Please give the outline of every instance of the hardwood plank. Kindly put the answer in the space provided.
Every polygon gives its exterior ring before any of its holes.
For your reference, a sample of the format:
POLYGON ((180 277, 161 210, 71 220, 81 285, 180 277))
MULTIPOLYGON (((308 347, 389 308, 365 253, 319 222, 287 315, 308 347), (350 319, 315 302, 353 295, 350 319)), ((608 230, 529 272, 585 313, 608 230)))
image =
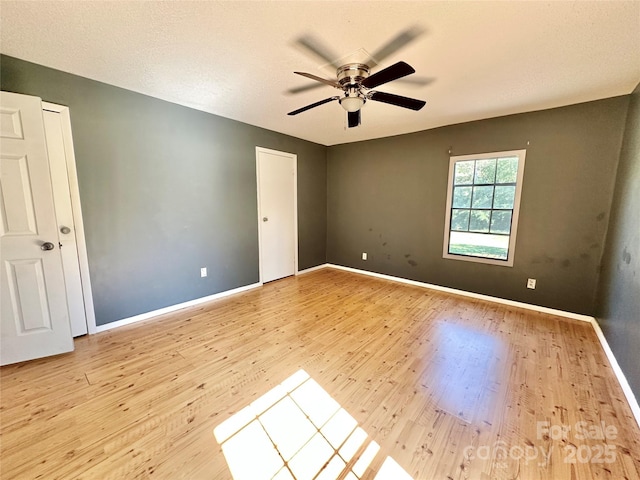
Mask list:
POLYGON ((77 339, 74 353, 0 368, 0 464, 2 479, 65 479, 232 478, 224 455, 212 432, 216 427, 302 368, 354 418, 369 437, 348 464, 355 465, 370 440, 381 446, 362 478, 373 479, 389 455, 415 479, 640 479, 640 432, 590 324, 330 269, 326 269, 270 283, 257 289, 136 324, 77 339), (616 429, 612 438, 579 438, 579 430, 603 425, 616 429), (607 446, 611 462, 593 456, 607 446), (571 428, 564 436, 550 434, 561 428, 571 428), (548 463, 542 453, 551 452, 548 463))

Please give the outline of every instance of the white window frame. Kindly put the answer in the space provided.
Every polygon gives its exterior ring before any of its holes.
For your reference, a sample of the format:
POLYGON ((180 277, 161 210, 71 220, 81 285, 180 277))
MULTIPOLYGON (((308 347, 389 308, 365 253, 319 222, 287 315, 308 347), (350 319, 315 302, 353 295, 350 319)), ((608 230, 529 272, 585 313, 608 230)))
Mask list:
POLYGON ((450 157, 447 193, 443 251, 443 258, 495 265, 512 267, 514 262, 518 223, 526 153, 526 149, 518 150, 494 152, 467 155, 455 156, 450 157), (493 259, 489 258, 449 253, 449 239, 451 231, 451 211, 453 192, 453 186, 455 166, 456 162, 471 160, 478 160, 507 157, 513 157, 518 156, 518 167, 510 236, 508 250, 508 256, 506 260, 493 259))

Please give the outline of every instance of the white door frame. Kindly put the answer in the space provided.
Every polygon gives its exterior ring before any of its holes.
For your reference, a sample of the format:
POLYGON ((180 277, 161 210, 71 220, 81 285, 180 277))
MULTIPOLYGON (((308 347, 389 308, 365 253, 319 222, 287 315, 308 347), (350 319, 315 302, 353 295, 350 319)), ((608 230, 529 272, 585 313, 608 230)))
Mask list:
POLYGON ((74 221, 81 280, 87 325, 87 329, 89 334, 97 333, 95 314, 90 278, 88 259, 80 199, 76 165, 73 143, 69 109, 68 107, 42 101, 43 110, 51 111, 60 115, 61 124, 70 193, 73 216, 74 221))
POLYGON ((294 206, 294 275, 298 275, 298 219, 297 184, 297 155, 295 154, 279 151, 256 146, 256 169, 257 191, 257 212, 259 251, 259 282, 263 285, 262 258, 262 246, 261 223, 262 215, 260 201, 260 176, 259 153, 266 153, 290 158, 293 164, 294 182, 294 199, 293 197, 294 206))

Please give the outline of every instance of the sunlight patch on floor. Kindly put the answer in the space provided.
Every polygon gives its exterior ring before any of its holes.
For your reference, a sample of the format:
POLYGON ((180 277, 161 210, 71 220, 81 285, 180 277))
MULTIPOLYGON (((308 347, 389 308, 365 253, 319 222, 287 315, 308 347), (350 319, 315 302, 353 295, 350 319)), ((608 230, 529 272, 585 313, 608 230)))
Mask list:
MULTIPOLYGON (((213 429, 215 437, 220 445, 235 480, 287 479, 302 480, 333 480, 346 473, 346 479, 359 479, 367 470, 380 450, 380 446, 373 440, 366 444, 368 436, 353 417, 348 413, 314 380, 303 370, 299 370, 283 382, 213 429)), ((413 480, 411 476, 391 458, 387 456, 374 480, 413 480)))

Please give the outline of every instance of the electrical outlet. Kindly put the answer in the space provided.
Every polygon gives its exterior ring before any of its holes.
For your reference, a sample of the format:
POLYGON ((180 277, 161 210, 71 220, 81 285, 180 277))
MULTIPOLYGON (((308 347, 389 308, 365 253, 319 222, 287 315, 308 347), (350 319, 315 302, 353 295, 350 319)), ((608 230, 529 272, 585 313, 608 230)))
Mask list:
POLYGON ((201 277, 207 277, 207 269, 206 267, 202 267, 200 270, 201 277))
POLYGON ((530 278, 529 278, 527 282, 527 288, 530 289, 535 289, 536 287, 536 279, 530 278))
POLYGON ((362 260, 367 260, 367 254, 368 253, 364 252, 362 254, 362 260))

